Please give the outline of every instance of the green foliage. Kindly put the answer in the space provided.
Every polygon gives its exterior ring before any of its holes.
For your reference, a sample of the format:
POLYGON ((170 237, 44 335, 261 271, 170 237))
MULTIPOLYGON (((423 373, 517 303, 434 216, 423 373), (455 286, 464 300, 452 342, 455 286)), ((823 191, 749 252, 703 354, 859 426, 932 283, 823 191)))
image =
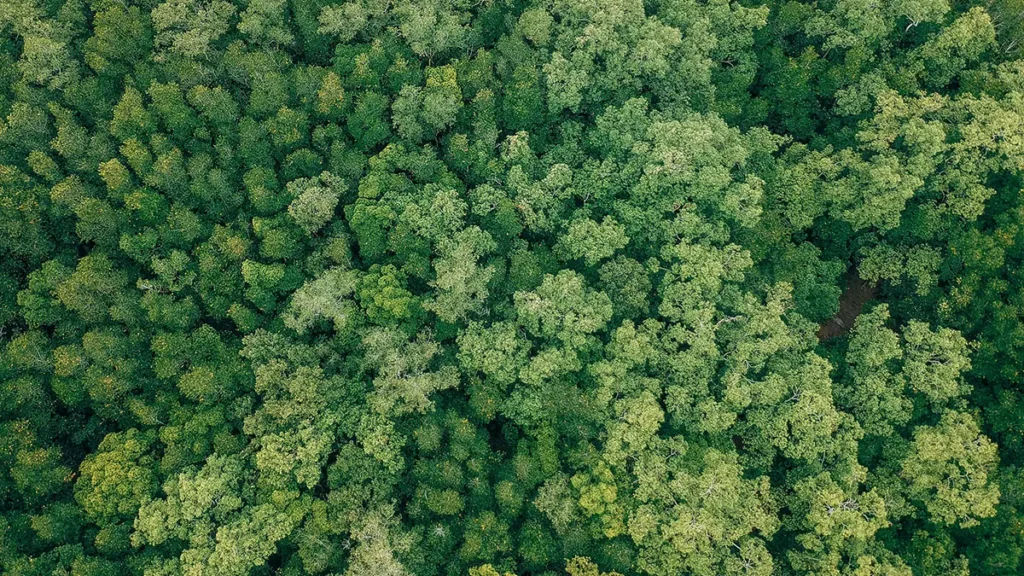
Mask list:
POLYGON ((998 486, 988 483, 988 477, 996 463, 995 445, 981 434, 974 419, 962 413, 951 411, 944 413, 939 425, 921 427, 915 433, 910 452, 902 462, 901 475, 908 481, 910 497, 924 500, 926 510, 933 521, 945 524, 959 523, 963 528, 977 524, 979 518, 989 517, 995 514, 995 504, 1000 496, 998 486))
POLYGON ((0 0, 0 574, 94 576, 437 576, 918 575, 1007 576, 1024 572, 1024 195, 1024 0, 516 0, 0 0))

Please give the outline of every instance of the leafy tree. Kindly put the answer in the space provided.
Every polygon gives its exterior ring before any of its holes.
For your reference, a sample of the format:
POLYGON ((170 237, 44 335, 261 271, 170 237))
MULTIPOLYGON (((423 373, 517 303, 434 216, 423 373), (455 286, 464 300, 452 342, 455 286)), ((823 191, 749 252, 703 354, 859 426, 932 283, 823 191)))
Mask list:
POLYGON ((494 271, 493 266, 481 267, 476 263, 480 258, 496 248, 496 244, 487 233, 474 226, 458 232, 449 243, 444 243, 439 247, 440 257, 435 260, 436 276, 434 283, 437 293, 435 300, 424 305, 429 310, 433 311, 443 321, 452 323, 465 318, 469 312, 482 312, 484 303, 489 295, 489 283, 494 271))
POLYGON ((300 227, 310 234, 318 231, 332 219, 336 207, 345 189, 343 181, 326 171, 320 175, 318 179, 301 179, 290 182, 287 186, 288 193, 295 198, 288 206, 288 212, 300 227))
POLYGON ((615 251, 625 247, 629 240, 623 228, 610 217, 607 217, 599 224, 589 219, 575 221, 569 225, 565 235, 561 237, 560 242, 556 249, 563 253, 569 259, 582 258, 588 266, 592 266, 604 259, 613 255, 615 251))
POLYGON ((81 475, 75 485, 75 497, 89 518, 101 526, 133 519, 140 506, 155 495, 158 485, 158 478, 154 472, 153 458, 150 452, 156 439, 155 434, 140 432, 134 428, 122 433, 109 434, 102 442, 97 453, 86 458, 80 468, 81 475))
POLYGON ((973 418, 960 412, 947 411, 937 426, 922 426, 915 431, 911 452, 902 462, 901 473, 908 483, 911 497, 920 500, 927 495, 924 505, 930 517, 944 524, 958 523, 964 527, 975 525, 978 519, 993 516, 999 496, 999 487, 987 480, 996 463, 995 447, 988 438, 981 434, 973 418))

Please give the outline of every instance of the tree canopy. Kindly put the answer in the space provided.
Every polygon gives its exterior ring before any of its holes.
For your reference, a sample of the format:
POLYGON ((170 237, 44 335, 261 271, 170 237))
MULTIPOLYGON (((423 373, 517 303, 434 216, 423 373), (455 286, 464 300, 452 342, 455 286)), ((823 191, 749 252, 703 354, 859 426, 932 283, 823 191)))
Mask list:
POLYGON ((1014 576, 1024 569, 1024 0, 0 0, 0 573, 15 576, 783 576, 1014 576))

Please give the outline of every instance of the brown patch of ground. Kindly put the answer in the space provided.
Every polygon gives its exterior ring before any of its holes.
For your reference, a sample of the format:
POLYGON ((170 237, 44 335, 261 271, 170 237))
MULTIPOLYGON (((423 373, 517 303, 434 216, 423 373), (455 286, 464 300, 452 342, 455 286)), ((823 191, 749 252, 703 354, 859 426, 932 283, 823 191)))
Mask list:
POLYGON ((850 270, 845 277, 846 288, 840 298, 840 309, 837 315, 821 325, 817 334, 819 341, 825 341, 845 334, 852 329, 856 318, 860 315, 866 303, 874 298, 877 290, 877 284, 868 282, 860 278, 855 270, 850 270))

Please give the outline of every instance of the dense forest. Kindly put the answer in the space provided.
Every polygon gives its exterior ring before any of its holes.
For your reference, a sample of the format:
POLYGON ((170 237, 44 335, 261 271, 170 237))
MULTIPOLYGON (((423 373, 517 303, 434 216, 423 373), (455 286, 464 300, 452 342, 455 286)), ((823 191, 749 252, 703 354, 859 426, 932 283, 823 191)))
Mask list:
POLYGON ((790 576, 1012 576, 1024 569, 1024 0, 0 0, 0 573, 13 576, 790 576))

